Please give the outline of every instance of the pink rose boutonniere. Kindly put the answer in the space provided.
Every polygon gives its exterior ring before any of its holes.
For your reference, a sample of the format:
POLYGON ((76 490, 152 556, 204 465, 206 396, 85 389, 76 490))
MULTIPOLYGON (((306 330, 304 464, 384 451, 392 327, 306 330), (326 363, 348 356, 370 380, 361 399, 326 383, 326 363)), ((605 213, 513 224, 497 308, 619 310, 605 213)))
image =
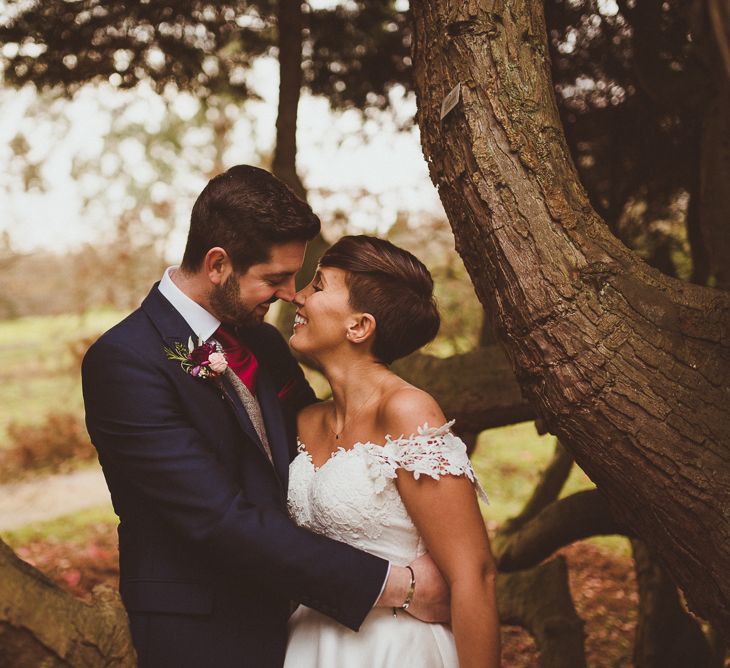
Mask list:
POLYGON ((199 337, 197 347, 193 342, 192 337, 189 337, 187 349, 181 342, 176 342, 174 347, 165 347, 165 353, 168 359, 178 361, 184 371, 194 377, 205 379, 214 378, 224 373, 228 366, 225 354, 221 352, 216 344, 211 342, 205 342, 199 337))

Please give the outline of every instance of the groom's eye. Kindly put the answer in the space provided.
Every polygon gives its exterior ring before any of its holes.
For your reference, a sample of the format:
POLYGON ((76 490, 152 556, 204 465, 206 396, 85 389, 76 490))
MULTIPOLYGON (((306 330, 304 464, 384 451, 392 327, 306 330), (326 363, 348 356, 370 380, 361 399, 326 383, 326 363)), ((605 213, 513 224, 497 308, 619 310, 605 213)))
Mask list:
POLYGON ((317 284, 312 284, 312 287, 315 292, 320 291, 322 290, 321 286, 317 284))
POLYGON ((264 281, 268 286, 273 287, 278 286, 284 283, 288 280, 289 276, 285 275, 283 276, 278 276, 264 277, 264 281))

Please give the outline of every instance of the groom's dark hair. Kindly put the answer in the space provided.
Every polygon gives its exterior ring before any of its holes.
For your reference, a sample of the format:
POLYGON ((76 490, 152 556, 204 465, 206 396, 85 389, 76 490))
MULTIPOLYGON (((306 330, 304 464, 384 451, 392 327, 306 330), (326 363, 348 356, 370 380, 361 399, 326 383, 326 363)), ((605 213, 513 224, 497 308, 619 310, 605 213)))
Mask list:
POLYGON ((184 271, 193 272, 201 268, 207 251, 216 246, 225 249, 231 259, 235 271, 242 273, 254 264, 269 261, 272 246, 294 241, 309 241, 320 231, 320 221, 308 204, 295 195, 289 187, 266 170, 248 165, 237 165, 210 180, 197 199, 192 210, 189 232, 181 267, 184 271))

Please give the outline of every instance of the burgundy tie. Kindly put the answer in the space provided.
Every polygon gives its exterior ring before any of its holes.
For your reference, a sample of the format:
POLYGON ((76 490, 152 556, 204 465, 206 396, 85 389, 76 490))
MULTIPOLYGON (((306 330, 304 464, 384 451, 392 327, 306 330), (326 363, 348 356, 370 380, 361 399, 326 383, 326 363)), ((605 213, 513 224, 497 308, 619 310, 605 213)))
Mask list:
POLYGON ((246 346, 241 343, 234 333, 222 324, 215 332, 213 336, 222 346, 229 366, 246 386, 252 394, 255 394, 256 388, 256 378, 258 367, 258 363, 254 355, 246 346))

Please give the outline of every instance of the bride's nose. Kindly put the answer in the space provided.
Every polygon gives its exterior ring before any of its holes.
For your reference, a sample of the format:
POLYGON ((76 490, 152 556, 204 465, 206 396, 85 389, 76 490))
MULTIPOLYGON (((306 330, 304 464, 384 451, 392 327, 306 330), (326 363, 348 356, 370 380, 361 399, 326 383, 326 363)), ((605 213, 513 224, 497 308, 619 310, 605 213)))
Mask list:
POLYGON ((309 285, 296 293, 291 301, 298 307, 303 306, 306 300, 306 293, 309 285))

